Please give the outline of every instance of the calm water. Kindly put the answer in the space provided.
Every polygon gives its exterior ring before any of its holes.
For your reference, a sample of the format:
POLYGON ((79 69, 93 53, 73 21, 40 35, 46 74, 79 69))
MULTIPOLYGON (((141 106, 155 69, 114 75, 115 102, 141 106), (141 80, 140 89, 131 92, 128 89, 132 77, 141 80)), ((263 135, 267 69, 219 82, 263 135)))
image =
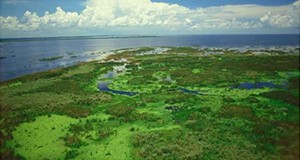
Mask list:
POLYGON ((99 91, 104 92, 110 92, 121 95, 133 96, 139 93, 137 92, 131 92, 127 91, 115 90, 111 89, 108 87, 109 83, 104 81, 105 82, 102 82, 98 83, 98 87, 99 91))
POLYGON ((249 89, 247 90, 254 89, 269 88, 281 88, 284 86, 282 85, 277 85, 271 82, 258 82, 254 83, 247 82, 243 83, 242 83, 236 86, 232 86, 232 89, 249 89))
POLYGON ((289 46, 299 46, 299 35, 195 35, 191 36, 170 36, 148 37, 130 37, 132 38, 124 37, 77 37, 53 38, 9 39, 2 39, 0 42, 0 81, 3 81, 27 74, 62 67, 70 66, 82 61, 92 60, 98 58, 102 53, 117 49, 141 47, 170 46, 192 46, 207 47, 230 48, 256 47, 289 46), (51 57, 55 57, 57 56, 63 56, 63 58, 52 61, 40 61, 39 59, 51 57))

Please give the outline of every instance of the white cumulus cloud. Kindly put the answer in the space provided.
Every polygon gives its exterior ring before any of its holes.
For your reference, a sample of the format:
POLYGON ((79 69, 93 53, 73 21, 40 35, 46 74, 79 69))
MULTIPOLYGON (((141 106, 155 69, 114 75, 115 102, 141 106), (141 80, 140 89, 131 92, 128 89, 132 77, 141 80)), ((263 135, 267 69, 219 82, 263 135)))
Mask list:
POLYGON ((300 0, 299 0, 288 6, 289 8, 279 12, 270 11, 260 18, 260 21, 264 23, 265 25, 269 25, 273 27, 278 27, 282 28, 287 27, 299 27, 300 25, 300 0))
POLYGON ((299 18, 300 0, 290 5, 276 6, 263 6, 254 4, 236 5, 229 5, 192 9, 175 4, 161 3, 148 0, 89 0, 84 3, 85 8, 81 13, 73 12, 66 12, 61 7, 57 7, 54 13, 45 12, 44 16, 39 16, 35 13, 28 11, 24 13, 23 17, 19 19, 11 16, 6 17, 0 16, 0 30, 15 31, 55 30, 73 28, 80 30, 115 28, 133 28, 140 27, 147 31, 147 29, 155 27, 171 31, 186 31, 195 32, 203 30, 248 30, 267 27, 277 28, 300 27, 299 18))

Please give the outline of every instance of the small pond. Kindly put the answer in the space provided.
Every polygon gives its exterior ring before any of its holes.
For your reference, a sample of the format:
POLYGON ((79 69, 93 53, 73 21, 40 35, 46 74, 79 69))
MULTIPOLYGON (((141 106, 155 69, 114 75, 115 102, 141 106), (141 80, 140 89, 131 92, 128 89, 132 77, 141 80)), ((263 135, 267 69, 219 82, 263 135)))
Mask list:
POLYGON ((110 92, 121 95, 133 96, 137 94, 139 93, 137 92, 133 92, 123 91, 117 90, 113 90, 108 87, 109 83, 110 82, 101 82, 99 83, 98 84, 98 89, 102 92, 110 92))
POLYGON ((244 82, 246 83, 241 83, 237 85, 232 86, 231 88, 234 89, 249 89, 247 90, 254 89, 269 88, 280 88, 283 86, 275 84, 272 82, 254 82, 256 83, 244 82))
POLYGON ((194 94, 198 94, 199 92, 198 91, 190 90, 183 88, 179 88, 179 90, 185 93, 194 94))

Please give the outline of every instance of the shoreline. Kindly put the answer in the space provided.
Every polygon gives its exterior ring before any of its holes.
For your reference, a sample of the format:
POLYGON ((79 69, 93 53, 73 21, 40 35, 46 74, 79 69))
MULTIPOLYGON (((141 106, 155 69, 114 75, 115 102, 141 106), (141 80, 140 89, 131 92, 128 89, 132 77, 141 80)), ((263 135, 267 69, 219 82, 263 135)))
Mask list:
POLYGON ((65 40, 84 39, 108 39, 127 38, 143 38, 162 37, 167 37, 186 36, 287 36, 296 35, 300 36, 300 34, 298 33, 283 34, 285 33, 281 34, 180 34, 160 35, 100 35, 72 36, 64 36, 44 37, 4 37, 0 38, 0 43, 5 42, 15 42, 34 41, 53 40, 65 40))
MULTIPOLYGON (((162 54, 168 50, 173 49, 180 48, 189 49, 197 49, 200 55, 221 54, 246 54, 263 55, 261 54, 268 55, 278 55, 282 54, 286 55, 293 54, 295 55, 300 54, 300 46, 290 46, 284 47, 280 46, 266 47, 252 47, 248 46, 239 48, 235 48, 203 47, 189 47, 191 46, 183 47, 171 47, 165 46, 163 47, 148 47, 126 48, 118 49, 104 52, 102 51, 92 51, 86 52, 79 54, 74 55, 74 53, 68 53, 64 56, 50 57, 46 57, 35 61, 36 64, 37 63, 43 64, 48 63, 63 63, 67 62, 78 56, 87 56, 82 60, 78 59, 78 61, 71 62, 71 64, 67 64, 67 66, 55 66, 48 69, 41 69, 37 68, 34 70, 40 70, 33 72, 28 69, 28 73, 22 74, 8 78, 1 79, 0 83, 1 83, 25 76, 41 72, 45 72, 50 71, 55 69, 66 68, 77 65, 81 63, 96 61, 100 61, 111 55, 115 54, 119 54, 123 52, 137 50, 146 48, 147 49, 154 50, 155 53, 151 54, 162 54), (55 61, 60 59, 62 61, 55 61), (42 61, 40 62, 36 62, 37 61, 42 61)), ((4 61, 7 57, 1 57, 0 61, 4 61)), ((29 63, 28 66, 32 66, 29 63)), ((6 66, 1 66, 4 67, 6 66)), ((23 68, 24 69, 25 65, 23 68)))

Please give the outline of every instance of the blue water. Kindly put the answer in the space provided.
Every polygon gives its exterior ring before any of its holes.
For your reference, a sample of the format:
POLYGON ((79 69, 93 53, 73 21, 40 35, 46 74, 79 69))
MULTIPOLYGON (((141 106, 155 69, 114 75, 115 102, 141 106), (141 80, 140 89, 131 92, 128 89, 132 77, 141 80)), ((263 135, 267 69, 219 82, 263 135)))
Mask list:
POLYGON ((104 92, 110 92, 121 95, 133 96, 139 93, 135 92, 122 91, 118 90, 113 90, 108 87, 108 82, 100 82, 98 85, 98 87, 99 91, 104 92))
POLYGON ((176 106, 166 106, 165 108, 166 110, 175 111, 179 111, 180 109, 180 107, 176 106))
POLYGON ((198 94, 200 92, 196 91, 190 90, 183 88, 179 88, 179 90, 185 93, 194 94, 198 94))
POLYGON ((274 84, 275 83, 269 82, 259 82, 255 83, 245 82, 246 83, 242 83, 238 85, 232 86, 233 89, 249 89, 247 90, 254 89, 269 88, 281 88, 282 86, 274 84))
POLYGON ((100 55, 92 53, 106 52, 113 50, 127 48, 165 46, 192 46, 207 47, 230 48, 256 47, 289 46, 299 46, 299 35, 186 35, 184 36, 168 36, 146 37, 111 37, 107 36, 85 37, 69 37, 47 38, 11 39, 0 39, 0 81, 2 81, 28 74, 60 67, 70 66, 80 62, 95 59, 100 55), (39 59, 51 57, 55 57, 56 56, 63 56, 65 57, 51 62, 39 61, 39 59))

